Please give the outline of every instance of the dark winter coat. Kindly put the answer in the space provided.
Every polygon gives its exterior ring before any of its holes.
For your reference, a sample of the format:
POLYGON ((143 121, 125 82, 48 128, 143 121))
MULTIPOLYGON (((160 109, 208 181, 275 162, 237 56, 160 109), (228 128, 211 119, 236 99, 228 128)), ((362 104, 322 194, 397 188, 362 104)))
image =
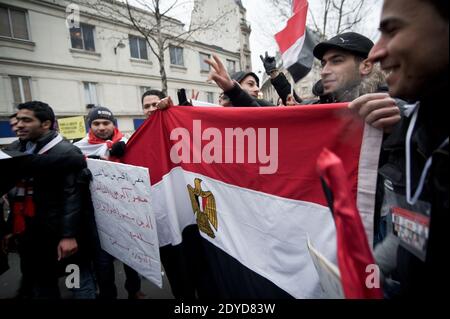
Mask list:
MULTIPOLYGON (((449 201, 449 146, 438 149, 438 147, 448 135, 446 124, 442 124, 444 120, 436 120, 437 116, 434 112, 439 112, 436 102, 421 105, 416 126, 413 133, 411 150, 412 192, 417 189, 418 181, 428 157, 432 155, 432 164, 426 178, 424 189, 418 200, 431 203, 430 225, 426 259, 422 261, 402 246, 398 246, 396 257, 396 273, 401 286, 400 295, 404 297, 428 297, 438 295, 442 287, 446 287, 449 280, 445 270, 446 261, 448 253, 449 201)), ((379 170, 384 179, 390 181, 395 193, 405 196, 406 174, 406 162, 405 147, 406 133, 412 117, 403 117, 399 124, 383 144, 383 149, 386 154, 386 163, 379 170)))
MULTIPOLYGON (((43 156, 37 157, 28 165, 36 165, 35 168, 28 166, 21 171, 17 170, 17 176, 21 176, 25 175, 27 169, 32 171, 34 176, 33 185, 33 199, 35 206, 35 216, 29 226, 40 233, 45 233, 56 238, 71 238, 75 237, 79 234, 82 211, 82 199, 79 185, 77 184, 78 172, 75 170, 69 171, 69 160, 67 163, 67 169, 66 173, 62 173, 64 165, 49 173, 49 167, 54 163, 49 156, 49 161, 43 156), (41 169, 45 167, 48 169, 41 169)), ((67 141, 63 140, 48 151, 46 154, 54 156, 78 156, 78 160, 80 160, 81 151, 67 141)), ((57 135, 56 131, 52 131, 37 141, 37 146, 34 152, 37 152, 57 135)), ((25 151, 25 143, 17 141, 7 147, 8 150, 21 151, 25 151)))
POLYGON ((252 97, 246 92, 236 83, 232 89, 225 92, 224 93, 229 97, 231 102, 233 106, 244 107, 253 107, 270 106, 274 106, 273 104, 265 100, 260 99, 256 99, 252 97))

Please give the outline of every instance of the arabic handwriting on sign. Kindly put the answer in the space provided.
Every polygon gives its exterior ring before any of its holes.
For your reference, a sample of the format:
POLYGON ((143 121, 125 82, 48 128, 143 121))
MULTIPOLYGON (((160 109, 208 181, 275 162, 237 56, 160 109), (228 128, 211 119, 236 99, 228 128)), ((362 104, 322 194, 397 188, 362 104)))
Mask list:
POLYGON ((148 200, 139 196, 133 198, 133 202, 147 203, 148 201, 148 200))
POLYGON ((99 228, 98 226, 98 230, 108 236, 110 242, 112 246, 116 246, 124 250, 128 251, 131 250, 127 247, 121 244, 119 244, 117 240, 110 234, 102 228, 99 228))
POLYGON ((146 222, 145 222, 141 220, 136 218, 135 221, 136 225, 144 229, 153 229, 150 218, 149 216, 145 216, 146 218, 146 222))
POLYGON ((154 244, 143 239, 142 234, 138 233, 129 232, 130 237, 135 240, 139 240, 148 245, 153 246, 154 246, 154 244))
POLYGON ((131 203, 131 202, 136 203, 148 203, 147 199, 140 196, 134 196, 133 190, 132 188, 124 187, 120 188, 120 191, 111 190, 108 186, 102 183, 97 181, 94 186, 95 190, 108 195, 112 198, 118 200, 125 200, 131 203))
POLYGON ((120 175, 112 174, 111 175, 105 172, 103 168, 102 167, 101 171, 93 175, 96 177, 102 176, 111 180, 115 180, 117 181, 122 180, 126 181, 125 180, 129 182, 134 186, 138 183, 143 183, 144 185, 144 179, 140 178, 140 177, 137 179, 133 181, 130 181, 128 174, 124 172, 121 172, 120 175))
POLYGON ((153 229, 150 217, 146 214, 146 221, 143 221, 137 217, 131 217, 127 211, 125 214, 120 212, 118 208, 111 204, 97 199, 94 202, 94 207, 97 212, 101 212, 103 213, 128 222, 132 224, 134 223, 139 227, 146 229, 153 229))
POLYGON ((104 173, 103 167, 100 172, 93 175, 96 177, 100 176, 104 176, 107 177, 108 175, 104 173))
POLYGON ((117 242, 117 240, 114 240, 114 239, 110 237, 110 239, 112 246, 116 246, 124 250, 128 251, 130 250, 129 248, 122 245, 117 242))
POLYGON ((104 177, 108 177, 109 175, 105 173, 103 168, 102 167, 101 174, 99 174, 99 176, 103 175, 104 177))
POLYGON ((143 182, 145 181, 140 178, 138 178, 138 179, 133 182, 132 183, 134 187, 137 183, 145 183, 143 182))
POLYGON ((136 252, 132 252, 131 256, 132 254, 133 259, 142 264, 151 264, 151 257, 147 255, 142 253, 143 254, 136 252))

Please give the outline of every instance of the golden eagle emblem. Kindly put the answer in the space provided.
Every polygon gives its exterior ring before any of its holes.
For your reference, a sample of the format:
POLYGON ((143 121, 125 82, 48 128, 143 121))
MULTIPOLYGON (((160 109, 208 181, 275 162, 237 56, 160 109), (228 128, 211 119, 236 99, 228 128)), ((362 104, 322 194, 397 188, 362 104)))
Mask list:
POLYGON ((212 225, 217 232, 218 226, 218 221, 217 216, 215 199, 213 194, 209 191, 203 191, 201 187, 201 179, 196 178, 194 181, 195 188, 190 185, 187 186, 193 210, 199 229, 210 237, 215 238, 214 232, 210 225, 212 225), (199 198, 202 198, 200 203, 199 198), (203 211, 200 209, 203 208, 203 211))

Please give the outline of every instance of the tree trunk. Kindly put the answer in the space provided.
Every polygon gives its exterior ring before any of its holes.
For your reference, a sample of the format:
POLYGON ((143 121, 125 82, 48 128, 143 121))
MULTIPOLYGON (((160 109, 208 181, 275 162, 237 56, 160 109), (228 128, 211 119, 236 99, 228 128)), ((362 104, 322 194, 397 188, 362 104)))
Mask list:
POLYGON ((155 6, 155 13, 154 13, 156 21, 157 39, 158 54, 158 58, 160 69, 161 83, 162 85, 161 90, 167 97, 168 93, 167 74, 166 75, 165 63, 164 46, 165 42, 163 38, 162 31, 162 16, 160 12, 160 0, 157 0, 154 2, 155 6))
POLYGON ((159 56, 160 72, 162 88, 162 92, 166 95, 168 95, 168 91, 167 76, 165 66, 165 62, 164 49, 162 45, 159 48, 159 56))

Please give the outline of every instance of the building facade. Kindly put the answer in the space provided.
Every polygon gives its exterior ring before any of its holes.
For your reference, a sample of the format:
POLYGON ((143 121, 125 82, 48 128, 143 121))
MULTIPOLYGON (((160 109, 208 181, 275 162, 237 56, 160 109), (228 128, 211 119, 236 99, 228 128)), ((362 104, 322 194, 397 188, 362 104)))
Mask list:
POLYGON ((214 46, 226 49, 233 52, 239 52, 240 56, 240 62, 234 65, 232 60, 227 60, 227 67, 229 71, 237 71, 242 70, 249 71, 252 69, 251 60, 251 54, 249 40, 251 32, 251 28, 246 19, 246 10, 240 0, 195 0, 191 18, 191 29, 205 24, 211 21, 218 21, 207 30, 201 30, 194 35, 194 38, 201 42, 205 42, 214 46))
MULTIPOLYGON (((7 119, 14 111, 16 105, 29 100, 42 100, 54 108, 57 117, 86 115, 88 104, 101 105, 110 108, 118 119, 118 127, 125 132, 133 132, 142 121, 141 94, 149 88, 161 89, 161 81, 158 61, 143 37, 133 28, 119 19, 98 14, 93 9, 83 7, 83 0, 75 1, 51 0, 0 0, 0 144, 7 144, 12 138, 7 119), (68 10, 68 5, 78 4, 79 12, 79 24, 75 27, 67 23, 68 17, 73 11, 68 10)), ((200 92, 198 99, 213 103, 217 102, 220 90, 217 86, 206 82, 210 68, 201 61, 215 52, 228 66, 236 71, 250 67, 250 49, 248 45, 248 37, 251 30, 245 21, 245 10, 239 2, 231 1, 237 11, 244 13, 243 18, 226 20, 224 34, 230 30, 238 30, 239 41, 233 46, 208 41, 211 35, 207 32, 197 35, 192 39, 181 44, 174 42, 165 52, 166 69, 168 81, 168 94, 176 99, 178 89, 185 88, 189 97, 192 90, 200 92)), ((180 21, 168 18, 164 21, 173 32, 183 33, 183 25, 180 21)), ((211 34, 215 34, 216 30, 211 30, 211 34)))

